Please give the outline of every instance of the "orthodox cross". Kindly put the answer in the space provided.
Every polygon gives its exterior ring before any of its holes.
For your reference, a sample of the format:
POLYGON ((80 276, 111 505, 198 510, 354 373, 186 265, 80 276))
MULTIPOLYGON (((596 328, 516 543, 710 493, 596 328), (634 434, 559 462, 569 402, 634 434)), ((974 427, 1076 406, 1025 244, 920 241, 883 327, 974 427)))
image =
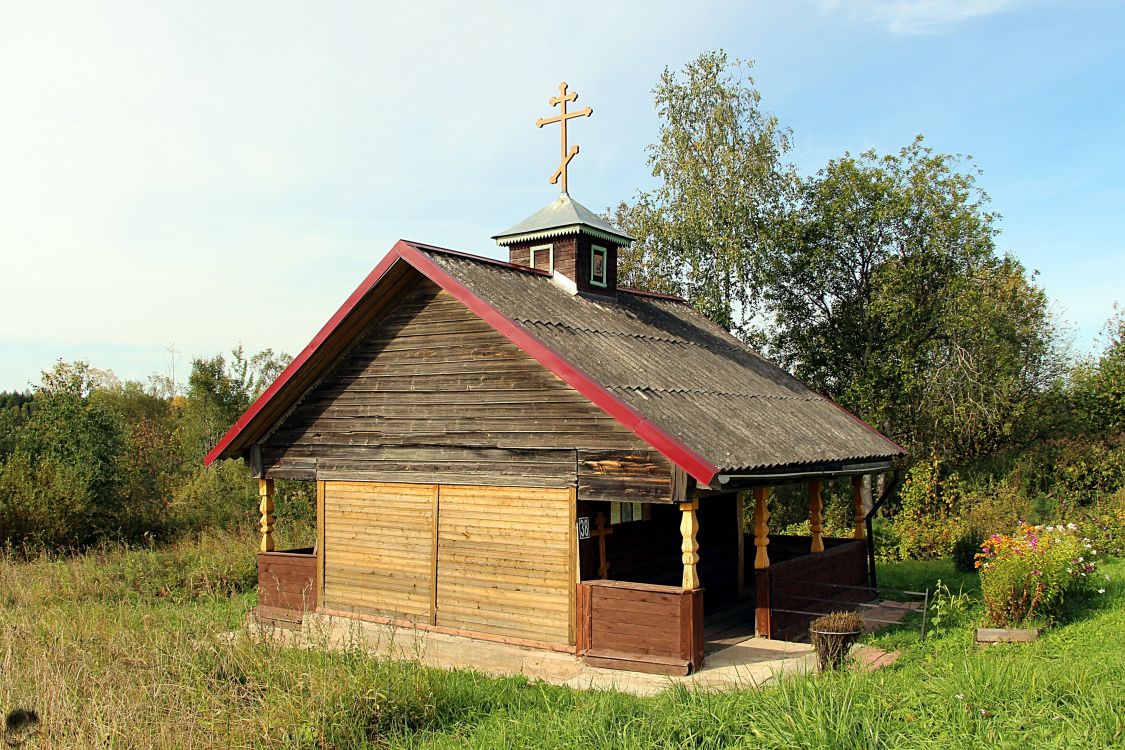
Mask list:
POLYGON ((567 193, 567 168, 570 161, 579 151, 579 145, 571 146, 568 152, 567 135, 567 121, 572 118, 592 115, 592 108, 588 107, 572 112, 567 112, 567 103, 575 101, 579 97, 576 92, 567 93, 568 86, 567 82, 560 82, 559 87, 560 95, 549 99, 550 106, 561 106, 561 114, 548 118, 538 118, 535 125, 539 128, 556 122, 560 123, 561 137, 561 163, 549 180, 552 185, 558 183, 561 176, 561 193, 567 193))
POLYGON ((599 570, 598 574, 600 579, 606 579, 608 575, 608 562, 606 552, 606 536, 613 533, 613 529, 606 526, 606 519, 604 513, 599 513, 596 517, 596 528, 590 532, 591 537, 595 537, 598 539, 599 551, 599 570))

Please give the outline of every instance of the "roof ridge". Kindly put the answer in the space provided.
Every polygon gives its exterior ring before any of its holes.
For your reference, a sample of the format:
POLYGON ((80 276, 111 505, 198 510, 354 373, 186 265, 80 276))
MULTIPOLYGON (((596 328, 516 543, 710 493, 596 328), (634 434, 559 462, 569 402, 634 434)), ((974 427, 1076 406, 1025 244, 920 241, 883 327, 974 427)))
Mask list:
POLYGON ((679 302, 685 304, 689 304, 686 299, 677 295, 668 294, 628 287, 617 286, 617 291, 638 296, 649 297, 679 302))
POLYGON ((465 252, 426 244, 409 240, 401 240, 404 242, 423 252, 432 252, 456 257, 495 266, 527 273, 547 278, 551 278, 551 273, 544 270, 465 252))
POLYGON ((668 388, 649 386, 633 386, 615 385, 610 387, 617 390, 621 390, 670 394, 714 395, 716 396, 754 398, 770 400, 816 402, 826 400, 818 395, 810 397, 790 396, 734 391, 725 391, 714 389, 676 388, 668 388))

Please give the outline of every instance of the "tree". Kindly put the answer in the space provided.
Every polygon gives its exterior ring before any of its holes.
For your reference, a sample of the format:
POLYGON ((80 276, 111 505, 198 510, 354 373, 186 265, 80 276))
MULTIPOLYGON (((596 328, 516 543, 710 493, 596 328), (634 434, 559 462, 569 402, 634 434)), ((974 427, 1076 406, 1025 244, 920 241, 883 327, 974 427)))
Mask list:
POLYGON ((276 378, 291 359, 286 353, 276 354, 269 348, 247 358, 243 346, 233 349, 229 359, 221 354, 208 358, 193 359, 180 432, 188 461, 194 463, 203 457, 233 423, 276 378))
POLYGON ((764 262, 773 244, 778 217, 791 183, 791 172, 780 160, 789 149, 789 135, 774 116, 760 111, 760 96, 750 75, 752 61, 730 61, 722 50, 704 53, 684 67, 681 75, 666 68, 654 92, 656 110, 662 121, 659 142, 649 147, 649 165, 660 183, 653 191, 639 192, 632 203, 621 202, 614 216, 616 223, 638 239, 631 249, 621 251, 619 272, 624 285, 682 295, 706 316, 746 339, 756 338, 755 315, 760 310, 764 262))
POLYGON ((119 527, 121 478, 116 464, 125 446, 125 427, 119 415, 88 397, 98 384, 110 376, 82 362, 60 363, 45 374, 35 392, 35 409, 9 440, 9 452, 0 464, 0 540, 43 542, 56 546, 84 545, 119 527))
POLYGON ((1090 432, 1109 432, 1125 430, 1125 312, 1116 307, 1114 314, 1106 324, 1104 333, 1106 341, 1105 349, 1097 358, 1079 363, 1072 374, 1070 386, 1069 401, 1082 422, 1081 427, 1090 432))
POLYGON ((1018 429, 1035 395, 1062 372, 1045 293, 1030 280, 1016 259, 996 256, 997 215, 987 210, 988 199, 961 158, 932 152, 919 137, 897 154, 881 156, 872 151, 831 161, 824 169, 801 183, 798 201, 786 224, 785 240, 779 242, 765 291, 776 324, 769 351, 805 381, 911 448, 934 448, 962 459, 994 448, 1018 429))

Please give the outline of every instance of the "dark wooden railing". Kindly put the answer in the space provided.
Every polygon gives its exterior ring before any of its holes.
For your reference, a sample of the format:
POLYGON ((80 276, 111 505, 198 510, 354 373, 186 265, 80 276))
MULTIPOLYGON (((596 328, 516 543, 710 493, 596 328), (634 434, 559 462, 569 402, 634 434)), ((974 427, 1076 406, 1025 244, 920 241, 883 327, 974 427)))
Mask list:
POLYGON ((316 610, 316 570, 317 558, 312 547, 297 549, 258 553, 259 606, 274 610, 285 610, 297 613, 316 610))
POLYGON ((758 634, 777 639, 801 638, 806 635, 809 622, 820 614, 842 609, 854 609, 854 603, 871 601, 876 595, 867 588, 866 539, 825 539, 826 551, 814 554, 807 553, 773 562, 774 540, 771 536, 771 565, 766 571, 756 571, 755 577, 759 603, 758 634), (763 621, 762 605, 768 601, 768 619, 763 621))
POLYGON ((593 666, 674 675, 687 675, 703 666, 703 589, 687 590, 672 586, 617 581, 598 580, 579 583, 577 599, 577 653, 593 666))

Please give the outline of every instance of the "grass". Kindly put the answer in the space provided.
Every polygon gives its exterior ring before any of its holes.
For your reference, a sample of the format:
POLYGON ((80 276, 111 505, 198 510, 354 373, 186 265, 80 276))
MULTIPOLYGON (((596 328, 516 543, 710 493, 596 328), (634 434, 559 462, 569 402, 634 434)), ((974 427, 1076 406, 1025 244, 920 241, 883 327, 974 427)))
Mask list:
MULTIPOLYGON (((370 659, 358 648, 335 652, 285 648, 276 643, 224 637, 241 623, 254 598, 242 557, 253 559, 251 539, 214 537, 164 550, 104 550, 82 559, 0 563, 0 710, 34 709, 42 720, 25 747, 92 748, 674 748, 1101 748, 1123 745, 1125 657, 1125 562, 1109 563, 1107 593, 1088 602, 1035 643, 978 649, 972 642, 972 617, 923 642, 908 628, 874 637, 874 642, 903 648, 898 665, 869 675, 853 672, 789 679, 774 687, 757 691, 713 692, 675 688, 653 698, 571 690, 516 678, 498 679, 463 670, 442 671, 412 663, 370 659)), ((949 563, 895 563, 879 570, 884 585, 917 590, 952 575, 949 563)))

